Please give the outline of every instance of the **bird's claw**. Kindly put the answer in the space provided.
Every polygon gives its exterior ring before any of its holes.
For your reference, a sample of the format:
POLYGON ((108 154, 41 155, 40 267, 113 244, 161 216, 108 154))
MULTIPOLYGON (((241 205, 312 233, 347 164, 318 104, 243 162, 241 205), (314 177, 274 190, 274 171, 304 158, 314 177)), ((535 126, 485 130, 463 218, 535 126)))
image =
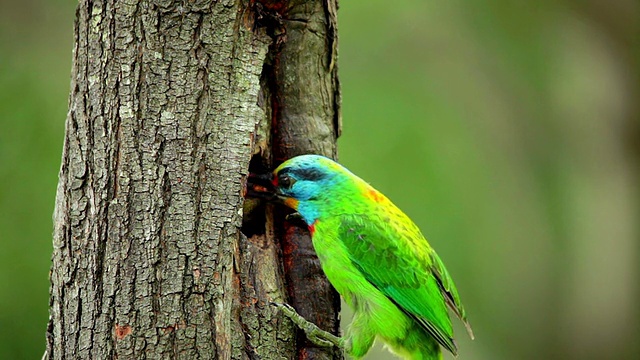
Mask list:
POLYGON ((304 331, 307 338, 316 345, 323 347, 330 347, 335 346, 344 349, 345 347, 344 339, 330 333, 321 329, 316 325, 308 321, 298 314, 294 308, 288 304, 271 302, 270 304, 276 307, 295 324, 302 330, 304 331))

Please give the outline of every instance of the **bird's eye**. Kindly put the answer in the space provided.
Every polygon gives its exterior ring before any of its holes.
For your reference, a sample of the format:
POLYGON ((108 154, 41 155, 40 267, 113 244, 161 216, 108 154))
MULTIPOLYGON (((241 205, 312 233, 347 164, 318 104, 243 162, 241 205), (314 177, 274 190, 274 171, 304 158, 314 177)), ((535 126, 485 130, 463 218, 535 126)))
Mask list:
POLYGON ((295 179, 293 179, 287 175, 283 175, 278 178, 278 185, 283 188, 289 189, 295 183, 295 179))

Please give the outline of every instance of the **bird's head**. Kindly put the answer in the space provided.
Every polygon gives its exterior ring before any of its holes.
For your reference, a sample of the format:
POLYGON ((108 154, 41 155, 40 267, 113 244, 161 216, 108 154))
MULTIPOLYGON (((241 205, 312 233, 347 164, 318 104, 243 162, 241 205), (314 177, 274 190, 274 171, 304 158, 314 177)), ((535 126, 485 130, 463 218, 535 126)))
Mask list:
POLYGON ((253 175, 253 183, 261 183, 263 188, 274 194, 276 199, 300 213, 307 224, 312 224, 329 207, 335 202, 337 196, 344 191, 344 186, 353 176, 349 171, 331 159, 318 155, 302 155, 289 159, 283 163, 270 174, 258 176, 253 175))

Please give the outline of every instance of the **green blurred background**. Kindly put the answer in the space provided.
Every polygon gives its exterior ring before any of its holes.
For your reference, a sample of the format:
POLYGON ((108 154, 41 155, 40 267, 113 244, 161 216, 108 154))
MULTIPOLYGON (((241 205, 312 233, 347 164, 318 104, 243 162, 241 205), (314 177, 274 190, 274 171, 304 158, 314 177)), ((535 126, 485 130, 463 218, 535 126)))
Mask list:
MULTIPOLYGON (((476 334, 476 341, 468 340, 459 326, 460 359, 636 359, 640 358, 638 171, 640 152, 640 3, 632 0, 601 1, 409 0, 341 0, 339 13, 340 57, 344 127, 339 143, 340 161, 385 193, 415 220, 443 258, 458 285, 476 334)), ((53 208, 67 106, 75 1, 38 1, 0 2, 0 359, 38 359, 43 353, 47 310, 53 208)), ((375 352, 369 359, 391 358, 385 352, 375 352)))

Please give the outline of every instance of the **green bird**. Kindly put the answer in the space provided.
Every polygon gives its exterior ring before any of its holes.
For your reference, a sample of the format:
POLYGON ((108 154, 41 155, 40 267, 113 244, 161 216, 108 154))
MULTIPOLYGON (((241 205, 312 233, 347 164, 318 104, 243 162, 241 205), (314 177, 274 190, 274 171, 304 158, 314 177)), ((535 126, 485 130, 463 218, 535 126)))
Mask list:
POLYGON ((413 221, 380 192, 342 166, 328 158, 317 155, 301 155, 282 163, 269 177, 269 183, 262 183, 283 203, 296 211, 296 215, 306 223, 323 270, 330 282, 354 312, 353 320, 342 339, 319 329, 302 318, 290 306, 282 305, 281 309, 305 331, 310 339, 322 344, 330 343, 341 347, 352 357, 361 358, 368 352, 377 338, 384 342, 393 352, 406 359, 422 360, 442 358, 440 345, 456 356, 457 349, 447 307, 463 321, 472 339, 473 334, 456 288, 443 263, 413 221))

